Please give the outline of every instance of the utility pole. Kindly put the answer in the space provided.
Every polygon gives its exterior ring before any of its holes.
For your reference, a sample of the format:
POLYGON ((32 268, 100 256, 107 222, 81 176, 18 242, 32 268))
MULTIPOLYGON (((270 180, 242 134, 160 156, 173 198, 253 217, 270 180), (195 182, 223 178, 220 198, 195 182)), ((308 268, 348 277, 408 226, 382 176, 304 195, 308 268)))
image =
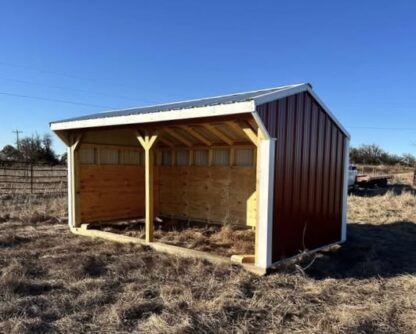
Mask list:
POLYGON ((23 133, 23 131, 21 131, 17 129, 11 132, 16 134, 16 142, 17 148, 18 150, 20 145, 19 134, 23 133))

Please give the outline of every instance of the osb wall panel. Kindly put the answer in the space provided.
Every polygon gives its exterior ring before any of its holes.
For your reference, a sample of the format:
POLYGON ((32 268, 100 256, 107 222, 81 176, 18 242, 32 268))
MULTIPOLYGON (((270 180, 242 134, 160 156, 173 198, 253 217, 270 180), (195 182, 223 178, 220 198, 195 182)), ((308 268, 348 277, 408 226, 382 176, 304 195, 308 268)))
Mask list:
POLYGON ((181 167, 169 167, 159 166, 159 215, 164 216, 170 216, 221 223, 229 223, 254 226, 256 221, 256 177, 255 168, 251 167, 181 167))
POLYGON ((79 188, 81 219, 81 223, 89 223, 93 222, 132 218, 143 217, 145 201, 144 196, 144 168, 139 166, 107 165, 80 165, 79 176, 79 188))
POLYGON ((338 127, 308 92, 301 93, 258 106, 257 110, 266 127, 271 135, 276 138, 273 222, 272 238, 273 242, 272 257, 274 261, 297 254, 306 249, 312 249, 341 240, 343 175, 344 146, 345 136, 338 127))

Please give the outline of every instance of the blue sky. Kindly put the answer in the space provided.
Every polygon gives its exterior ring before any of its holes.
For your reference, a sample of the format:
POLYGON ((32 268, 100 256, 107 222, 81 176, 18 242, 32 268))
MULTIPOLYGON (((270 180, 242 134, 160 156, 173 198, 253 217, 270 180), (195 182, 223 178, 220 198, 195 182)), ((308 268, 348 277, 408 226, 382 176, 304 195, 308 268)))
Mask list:
MULTIPOLYGON (((311 82, 315 90, 350 132, 354 147, 363 143, 376 143, 394 153, 416 152, 416 36, 416 1, 250 1, 246 0, 174 1, 110 1, 2 0, 0 4, 0 147, 15 140, 13 130, 17 128, 25 135, 48 132, 49 121, 116 108, 130 107, 256 89, 301 82, 311 82)), ((56 149, 62 153, 64 146, 55 138, 56 149)))

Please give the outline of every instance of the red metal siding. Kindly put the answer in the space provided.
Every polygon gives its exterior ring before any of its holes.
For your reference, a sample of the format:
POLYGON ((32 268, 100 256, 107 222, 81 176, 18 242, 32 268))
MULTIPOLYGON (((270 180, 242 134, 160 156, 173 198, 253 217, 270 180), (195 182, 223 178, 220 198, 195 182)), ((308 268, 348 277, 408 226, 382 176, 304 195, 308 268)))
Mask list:
POLYGON ((273 240, 272 261, 295 255, 306 249, 309 250, 341 240, 342 213, 342 194, 344 169, 343 164, 343 155, 345 136, 338 127, 309 93, 304 92, 275 101, 258 106, 257 110, 271 136, 277 138, 275 160, 275 173, 273 219, 273 240))

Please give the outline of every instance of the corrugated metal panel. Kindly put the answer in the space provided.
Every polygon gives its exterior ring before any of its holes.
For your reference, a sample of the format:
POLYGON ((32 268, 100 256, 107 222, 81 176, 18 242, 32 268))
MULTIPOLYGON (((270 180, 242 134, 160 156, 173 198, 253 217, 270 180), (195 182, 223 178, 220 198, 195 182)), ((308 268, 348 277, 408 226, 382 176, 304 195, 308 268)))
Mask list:
POLYGON ((217 149, 213 150, 213 165, 216 166, 228 166, 230 163, 230 151, 227 149, 217 149))
POLYGON ((117 149, 103 148, 99 150, 100 158, 100 163, 103 164, 119 164, 119 152, 117 149))
POLYGON ((194 153, 194 164, 197 166, 208 166, 209 155, 208 150, 195 150, 194 153))
POLYGON ((176 154, 176 162, 177 166, 188 166, 189 164, 189 151, 185 150, 178 150, 176 154))
POLYGON ((195 108, 207 106, 213 106, 217 105, 248 101, 265 94, 269 93, 278 92, 290 89, 300 85, 290 85, 271 88, 227 95, 206 98, 163 104, 143 107, 118 110, 107 112, 103 112, 80 117, 72 118, 52 123, 57 123, 92 119, 96 119, 120 116, 127 116, 131 115, 152 113, 191 108, 195 108))
POLYGON ((235 165, 238 166, 253 166, 254 162, 254 150, 250 148, 243 148, 239 149, 235 149, 235 165))
POLYGON ((80 148, 79 155, 81 164, 94 164, 96 163, 95 156, 95 149, 93 148, 80 148))
POLYGON ((259 114, 270 134, 277 139, 275 157, 275 170, 273 231, 272 240, 273 244, 272 255, 272 260, 277 261, 282 258, 295 255, 306 249, 312 249, 341 240, 342 212, 343 151, 345 136, 342 132, 310 94, 304 92, 262 105, 257 108, 259 114))

